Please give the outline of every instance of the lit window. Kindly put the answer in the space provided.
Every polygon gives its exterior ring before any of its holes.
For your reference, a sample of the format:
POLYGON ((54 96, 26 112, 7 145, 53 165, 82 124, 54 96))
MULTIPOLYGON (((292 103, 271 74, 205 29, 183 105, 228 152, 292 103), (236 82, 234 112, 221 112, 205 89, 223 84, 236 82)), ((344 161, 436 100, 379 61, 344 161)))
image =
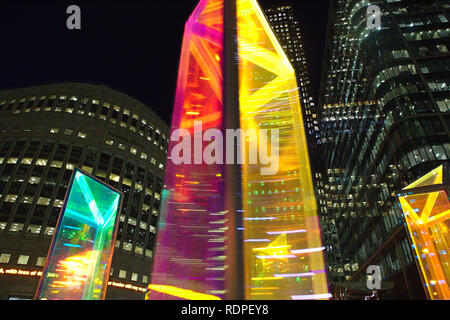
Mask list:
POLYGON ((160 162, 159 167, 160 169, 164 169, 164 165, 161 163, 160 162))
POLYGON ((62 166, 63 162, 61 161, 54 160, 53 162, 52 160, 51 167, 56 168, 62 168, 62 166))
POLYGON ((17 264, 23 265, 27 265, 29 260, 30 256, 26 255, 20 255, 18 259, 17 264))
POLYGON ((31 233, 38 234, 39 234, 41 230, 41 226, 37 225, 29 225, 27 231, 31 233))
POLYGON ((114 141, 112 140, 106 140, 106 144, 111 145, 115 144, 114 143, 114 141))
POLYGON ((153 157, 151 160, 152 165, 153 164, 156 165, 156 161, 153 157))
POLYGON ((78 137, 82 138, 83 139, 87 138, 86 137, 86 133, 82 132, 79 132, 78 137))
POLYGON ((131 146, 130 152, 135 155, 137 154, 137 149, 132 147, 131 146))
POLYGON ((10 227, 9 231, 16 232, 21 232, 23 230, 23 226, 25 226, 21 223, 13 223, 10 227))
POLYGON ((46 166, 48 161, 47 159, 38 159, 36 163, 37 165, 42 166, 46 166))
POLYGON ((10 257, 11 259, 11 254, 2 253, 1 255, 0 253, 0 263, 4 263, 5 264, 9 263, 10 257))
POLYGON ((40 197, 37 202, 37 204, 45 206, 48 206, 50 202, 50 199, 49 198, 41 197, 40 197))
POLYGON ((142 159, 147 160, 148 157, 146 153, 142 153, 141 156, 142 159))
POLYGON ((138 273, 133 272, 131 278, 132 281, 138 281, 138 275, 139 277, 138 273))
POLYGON ((36 262, 36 266, 43 266, 45 265, 46 257, 38 257, 36 262))
POLYGON ((49 235, 50 236, 54 234, 54 228, 50 227, 47 227, 45 231, 45 235, 49 235))
POLYGON ((120 270, 119 273, 119 278, 124 279, 126 279, 127 271, 125 270, 120 270))
POLYGON ((120 176, 115 174, 112 174, 111 172, 110 176, 110 180, 117 182, 119 182, 120 178, 120 176))
POLYGON ((13 194, 8 194, 5 198, 5 200, 3 201, 8 202, 15 202, 17 199, 17 195, 13 194))
POLYGON ((147 275, 143 275, 142 280, 143 283, 148 284, 148 276, 147 275))
POLYGON ((65 129, 64 134, 67 135, 71 135, 73 132, 73 130, 69 129, 65 129))
POLYGON ((59 132, 59 129, 57 128, 53 128, 49 131, 52 133, 56 133, 55 134, 59 132))

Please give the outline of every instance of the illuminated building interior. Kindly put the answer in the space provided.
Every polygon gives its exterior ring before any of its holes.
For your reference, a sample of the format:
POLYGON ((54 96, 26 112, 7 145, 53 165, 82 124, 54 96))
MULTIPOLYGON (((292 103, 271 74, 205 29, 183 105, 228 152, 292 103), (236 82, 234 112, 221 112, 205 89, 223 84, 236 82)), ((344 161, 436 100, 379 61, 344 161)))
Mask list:
MULTIPOLYGON (((244 238, 241 244, 244 254, 245 299, 326 299, 331 297, 328 289, 321 236, 299 96, 295 72, 255 0, 237 0, 236 4, 238 52, 239 109, 241 129, 279 129, 279 171, 274 175, 262 175, 263 164, 241 166, 244 238)), ((226 181, 224 165, 214 164, 175 165, 169 158, 167 168, 152 280, 146 299, 196 299, 206 295, 218 298, 230 298, 226 271, 229 267, 225 253, 233 241, 227 237, 231 214, 225 210, 223 191, 226 181)), ((172 131, 179 129, 179 137, 194 133, 194 121, 202 121, 203 131, 210 129, 224 130, 223 98, 228 88, 224 88, 222 60, 224 60, 223 37, 224 30, 235 30, 229 21, 224 21, 224 0, 201 0, 186 25, 172 127, 172 131)), ((260 134, 258 147, 263 149, 266 142, 260 134)), ((172 141, 168 153, 178 142, 172 141)), ((265 154, 276 151, 269 147, 265 154)), ((242 137, 241 146, 247 141, 242 137)))
POLYGON ((117 231, 118 213, 120 208, 122 195, 118 192, 77 170, 75 170, 64 206, 50 250, 39 287, 36 295, 36 299, 47 300, 98 300, 103 299, 106 292, 114 245, 117 231))
POLYGON ((405 194, 400 195, 399 199, 405 218, 413 248, 416 254, 421 273, 423 283, 429 299, 434 300, 450 300, 450 289, 449 285, 450 277, 450 260, 448 252, 450 247, 449 229, 450 223, 450 204, 447 191, 443 187, 443 179, 444 167, 440 166, 408 186, 402 190, 405 194), (430 187, 434 187, 431 191, 427 192, 419 188, 430 187))

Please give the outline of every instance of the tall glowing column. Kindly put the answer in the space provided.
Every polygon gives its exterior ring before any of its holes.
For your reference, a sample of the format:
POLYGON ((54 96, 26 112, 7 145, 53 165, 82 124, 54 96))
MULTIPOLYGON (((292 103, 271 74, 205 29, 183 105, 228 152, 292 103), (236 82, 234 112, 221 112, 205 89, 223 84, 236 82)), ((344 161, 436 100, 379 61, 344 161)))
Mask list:
MULTIPOLYGON (((261 130, 279 134, 279 148, 272 143, 276 135, 266 137, 260 134, 253 140, 243 135, 235 145, 246 150, 243 158, 248 160, 254 149, 267 155, 279 153, 278 169, 270 175, 262 174, 269 167, 259 161, 255 164, 205 164, 175 164, 169 156, 167 167, 152 279, 147 299, 242 299, 330 299, 326 274, 320 230, 298 89, 294 70, 255 0, 201 0, 187 23, 182 51, 172 127, 172 140, 169 150, 169 155, 183 137, 194 136, 196 120, 202 122, 201 135, 210 128, 225 136, 226 129, 261 130)), ((203 152, 192 147, 193 161, 203 152)))

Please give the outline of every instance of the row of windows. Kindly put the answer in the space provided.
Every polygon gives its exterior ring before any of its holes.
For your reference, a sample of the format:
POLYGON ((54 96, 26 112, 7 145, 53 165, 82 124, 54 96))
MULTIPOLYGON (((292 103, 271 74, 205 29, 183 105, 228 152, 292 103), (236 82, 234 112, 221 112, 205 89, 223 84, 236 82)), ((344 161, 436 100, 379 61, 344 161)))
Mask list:
MULTIPOLYGON (((12 264, 25 266, 29 266, 34 265, 34 266, 43 267, 46 261, 46 257, 37 257, 33 263, 31 263, 29 255, 22 254, 18 255, 17 259, 14 263, 11 259, 12 253, 0 253, 0 264, 12 264)), ((129 276, 131 281, 136 282, 140 281, 145 284, 148 284, 149 278, 147 274, 140 275, 136 272, 130 272, 124 269, 120 269, 118 273, 117 277, 121 279, 127 279, 127 276, 129 276)), ((111 268, 110 272, 110 276, 114 276, 114 268, 111 268)))
POLYGON ((131 112, 127 109, 105 102, 101 104, 99 100, 86 98, 80 98, 73 95, 70 99, 65 95, 61 95, 58 99, 56 95, 52 95, 47 101, 47 96, 35 97, 10 100, 8 104, 6 100, 0 101, 0 109, 4 107, 6 111, 14 111, 15 115, 24 112, 29 112, 33 111, 38 112, 42 110, 47 112, 51 111, 60 112, 64 111, 68 113, 75 113, 81 115, 87 114, 88 116, 97 117, 103 120, 109 119, 110 122, 125 127, 129 126, 129 129, 134 132, 138 132, 142 136, 146 136, 149 141, 154 141, 155 146, 159 144, 161 150, 167 149, 168 141, 168 137, 158 128, 155 129, 152 123, 145 119, 139 119, 138 115, 131 112))
MULTIPOLYGON (((18 255, 17 260, 16 259, 15 264, 20 265, 29 265, 30 261, 30 256, 28 255, 18 255)), ((8 253, 0 253, 0 264, 12 264, 11 258, 12 254, 8 253)), ((35 266, 43 267, 45 265, 46 257, 37 257, 34 263, 35 266)))
MULTIPOLYGON (((148 275, 145 274, 141 275, 143 277, 140 277, 139 273, 135 272, 131 272, 124 269, 119 269, 119 271, 117 275, 117 277, 121 279, 125 279, 125 280, 129 277, 131 281, 136 282, 140 281, 144 284, 148 284, 149 283, 149 279, 148 275)), ((110 275, 113 276, 114 272, 114 268, 111 268, 110 275)))

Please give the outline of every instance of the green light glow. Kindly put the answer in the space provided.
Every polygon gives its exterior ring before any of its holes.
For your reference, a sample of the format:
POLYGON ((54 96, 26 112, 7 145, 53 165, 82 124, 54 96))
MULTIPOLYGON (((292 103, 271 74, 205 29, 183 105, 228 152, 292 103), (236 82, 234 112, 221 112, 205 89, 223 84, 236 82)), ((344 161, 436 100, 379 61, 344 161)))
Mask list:
POLYGON ((119 210, 121 206, 122 194, 101 182, 76 169, 72 177, 68 192, 50 249, 46 265, 36 295, 36 299, 49 300, 99 300, 104 298, 114 246, 116 236, 119 210))

